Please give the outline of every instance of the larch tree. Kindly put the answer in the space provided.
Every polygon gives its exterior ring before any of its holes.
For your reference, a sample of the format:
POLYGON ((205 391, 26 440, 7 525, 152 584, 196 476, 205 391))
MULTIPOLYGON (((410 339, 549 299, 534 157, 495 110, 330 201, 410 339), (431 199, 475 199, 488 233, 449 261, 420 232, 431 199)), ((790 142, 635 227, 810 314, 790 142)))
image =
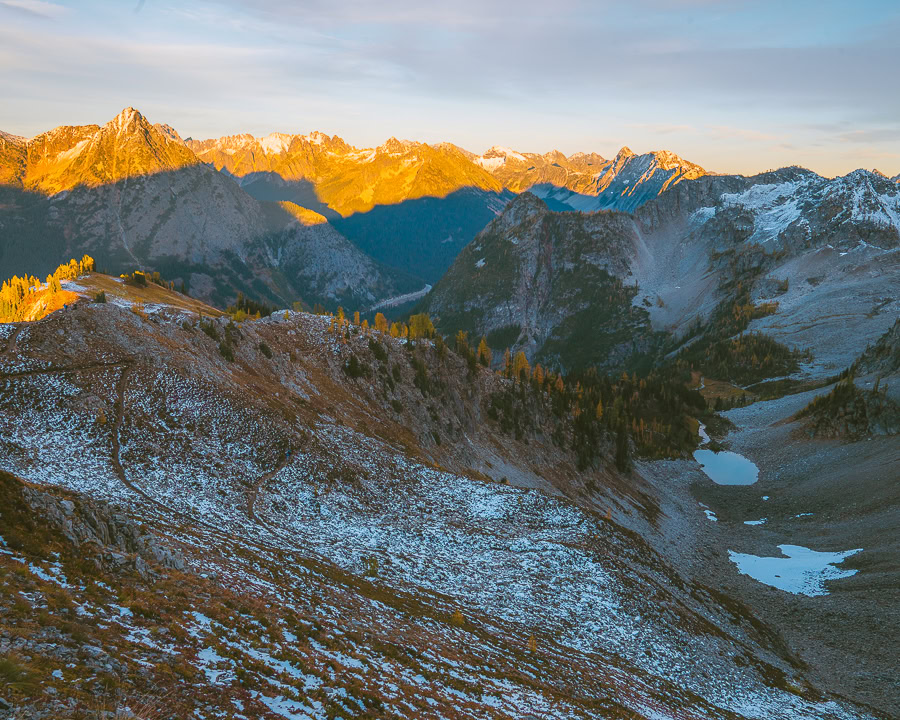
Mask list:
POLYGON ((492 352, 486 341, 486 337, 482 336, 478 346, 477 357, 481 364, 486 367, 490 367, 492 360, 492 352))
POLYGON ((524 381, 528 380, 530 377, 531 368, 524 351, 520 350, 515 357, 513 365, 513 375, 514 379, 524 381))

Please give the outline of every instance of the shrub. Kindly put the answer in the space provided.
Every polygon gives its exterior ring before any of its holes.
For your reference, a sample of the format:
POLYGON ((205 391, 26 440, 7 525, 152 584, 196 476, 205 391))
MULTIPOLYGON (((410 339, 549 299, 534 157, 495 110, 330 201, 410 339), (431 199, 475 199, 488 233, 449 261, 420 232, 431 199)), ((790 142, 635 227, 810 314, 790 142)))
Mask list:
POLYGON ((94 295, 94 302, 103 304, 107 302, 105 291, 100 291, 94 295))
POLYGON ((369 374, 370 371, 368 365, 359 361, 355 354, 351 354, 350 359, 343 365, 343 370, 346 375, 351 378, 358 378, 369 374))
POLYGON ((260 352, 266 357, 270 359, 273 357, 273 353, 269 346, 264 342, 259 342, 259 348, 260 352))
POLYGON ((234 362, 235 358, 234 356, 233 347, 227 341, 222 341, 219 345, 219 351, 222 356, 229 362, 234 362))
POLYGON ((388 357, 387 352, 383 345, 378 341, 373 338, 368 341, 368 347, 376 359, 382 362, 386 362, 388 357))
POLYGON ((219 341, 220 337, 219 333, 213 321, 201 319, 200 324, 200 329, 214 341, 219 341))

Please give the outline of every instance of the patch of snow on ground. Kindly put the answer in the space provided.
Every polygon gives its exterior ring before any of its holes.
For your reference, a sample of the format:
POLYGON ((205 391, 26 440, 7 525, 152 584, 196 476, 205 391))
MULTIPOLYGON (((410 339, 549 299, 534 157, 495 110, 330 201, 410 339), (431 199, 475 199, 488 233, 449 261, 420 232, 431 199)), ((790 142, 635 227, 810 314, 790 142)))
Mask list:
POLYGON ((835 567, 846 558, 862 551, 863 548, 840 552, 818 552, 801 546, 789 545, 778 545, 784 557, 763 557, 729 551, 729 556, 741 573, 749 576, 761 583, 795 594, 801 594, 811 597, 827 595, 824 582, 849 577, 857 573, 856 569, 843 569, 835 567))

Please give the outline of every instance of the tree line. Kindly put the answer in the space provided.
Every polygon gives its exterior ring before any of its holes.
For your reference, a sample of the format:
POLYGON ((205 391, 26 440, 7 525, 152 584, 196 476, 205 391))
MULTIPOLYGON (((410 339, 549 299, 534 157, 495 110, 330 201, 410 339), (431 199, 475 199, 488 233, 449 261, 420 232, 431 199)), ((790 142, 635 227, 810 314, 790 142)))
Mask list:
POLYGON ((62 291, 61 281, 72 280, 95 270, 95 262, 93 258, 85 254, 80 261, 73 258, 67 263, 59 265, 53 273, 49 274, 43 283, 36 277, 27 275, 20 277, 15 275, 0 286, 0 322, 16 322, 24 319, 28 309, 39 295, 54 294, 62 291))

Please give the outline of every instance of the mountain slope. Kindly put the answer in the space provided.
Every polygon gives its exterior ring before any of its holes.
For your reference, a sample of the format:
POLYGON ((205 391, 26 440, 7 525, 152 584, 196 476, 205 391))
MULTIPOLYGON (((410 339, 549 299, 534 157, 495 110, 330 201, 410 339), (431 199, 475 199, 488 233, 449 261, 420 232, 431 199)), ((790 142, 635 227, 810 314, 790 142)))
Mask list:
POLYGON ((436 283, 464 245, 491 220, 514 194, 530 189, 558 210, 614 208, 631 211, 682 180, 703 176, 704 170, 665 151, 636 156, 624 147, 613 162, 594 154, 577 153, 568 158, 556 151, 541 155, 494 147, 480 157, 446 142, 435 145, 392 139, 374 149, 356 149, 339 138, 316 132, 309 135, 273 134, 263 138, 241 135, 186 143, 203 160, 234 177, 248 193, 261 200, 294 202, 320 212, 361 249, 382 262, 436 283))
POLYGON ((479 167, 471 162, 464 152, 451 144, 431 145, 392 138, 374 149, 357 149, 346 144, 342 139, 316 132, 309 135, 274 134, 258 139, 248 135, 226 137, 216 140, 186 141, 200 159, 240 179, 243 186, 251 186, 258 173, 273 173, 288 184, 303 181, 311 183, 319 200, 341 216, 368 211, 377 205, 389 205, 424 197, 444 197, 465 187, 499 193, 501 184, 479 167))
POLYGON ((0 268, 5 276, 27 272, 42 275, 52 269, 58 257, 89 253, 102 267, 118 273, 144 267, 160 271, 166 279, 185 282, 197 296, 226 306, 238 292, 281 304, 301 299, 335 308, 344 299, 365 304, 421 287, 418 283, 377 265, 333 229, 325 225, 299 226, 294 213, 281 206, 264 207, 223 174, 202 163, 169 126, 151 124, 140 113, 129 107, 104 126, 61 127, 25 142, 2 138, 3 166, 13 182, 0 187, 0 228, 0 268))
POLYGON ((880 714, 820 689, 809 677, 813 674, 767 623, 739 599, 689 574, 674 556, 699 557, 708 521, 692 506, 677 535, 667 536, 652 520, 655 491, 637 476, 626 482, 606 466, 577 474, 569 451, 538 435, 520 441, 501 435, 486 411, 491 395, 516 385, 423 341, 415 346, 351 329, 349 340, 331 334, 327 318, 289 312, 229 329, 224 319, 205 320, 163 301, 132 312, 127 297, 105 304, 85 304, 30 325, 3 326, 0 485, 5 509, 0 521, 7 581, 0 589, 0 643, 6 649, 16 629, 27 631, 13 660, 45 693, 24 682, 13 699, 25 709, 76 716, 94 700, 89 679, 102 672, 114 677, 125 704, 163 685, 167 710, 208 719, 236 709, 249 716, 326 717, 339 713, 381 717, 519 717, 537 711, 548 717, 713 718, 876 718, 880 714), (235 362, 225 361, 212 333, 233 337, 235 362), (77 609, 98 620, 97 624, 63 620, 77 609), (491 460, 490 476, 472 468, 477 455, 491 460), (351 356, 370 371, 347 373, 351 356))
POLYGON ((528 190, 545 200, 552 209, 590 211, 609 209, 631 212, 683 180, 695 179, 705 175, 705 170, 667 151, 658 151, 636 156, 627 146, 621 149, 614 160, 608 161, 595 154, 577 153, 567 158, 562 153, 555 151, 542 155, 515 152, 506 148, 494 148, 474 160, 487 168, 511 190, 518 192, 528 190))
POLYGON ((197 157, 179 141, 159 127, 150 125, 138 111, 129 107, 103 126, 60 127, 32 138, 27 144, 27 166, 23 181, 24 187, 50 194, 72 189, 80 185, 95 186, 126 181, 130 178, 174 171, 199 164, 197 157))
POLYGON ((504 347, 523 348, 534 360, 572 368, 593 364, 621 366, 632 353, 647 350, 651 337, 646 311, 632 306, 633 289, 623 284, 638 237, 630 216, 603 212, 592 214, 551 212, 541 200, 529 193, 522 193, 462 251, 452 267, 422 303, 422 308, 436 317, 441 330, 451 335, 465 329, 473 339, 487 334, 489 345, 502 352, 504 347))
POLYGON ((648 340, 650 329, 685 336, 708 321, 723 303, 755 304, 772 310, 754 314, 748 328, 762 331, 795 349, 809 349, 824 356, 821 371, 838 372, 850 364, 863 346, 883 333, 896 313, 900 287, 900 188, 881 176, 861 170, 831 181, 801 169, 786 169, 754 178, 709 176, 678 184, 640 208, 635 215, 554 213, 532 199, 515 204, 469 245, 423 303, 447 330, 465 329, 477 335, 511 329, 494 337, 501 347, 523 348, 533 358, 554 359, 566 367, 599 364, 623 364, 625 348, 590 344, 603 334, 590 331, 592 319, 618 316, 621 329, 648 340), (599 291, 610 283, 633 289, 626 302, 599 291), (564 291, 553 290, 553 277, 563 281, 564 291), (519 208, 528 208, 527 222, 521 221, 519 208), (593 277, 599 267, 611 277, 593 277))

